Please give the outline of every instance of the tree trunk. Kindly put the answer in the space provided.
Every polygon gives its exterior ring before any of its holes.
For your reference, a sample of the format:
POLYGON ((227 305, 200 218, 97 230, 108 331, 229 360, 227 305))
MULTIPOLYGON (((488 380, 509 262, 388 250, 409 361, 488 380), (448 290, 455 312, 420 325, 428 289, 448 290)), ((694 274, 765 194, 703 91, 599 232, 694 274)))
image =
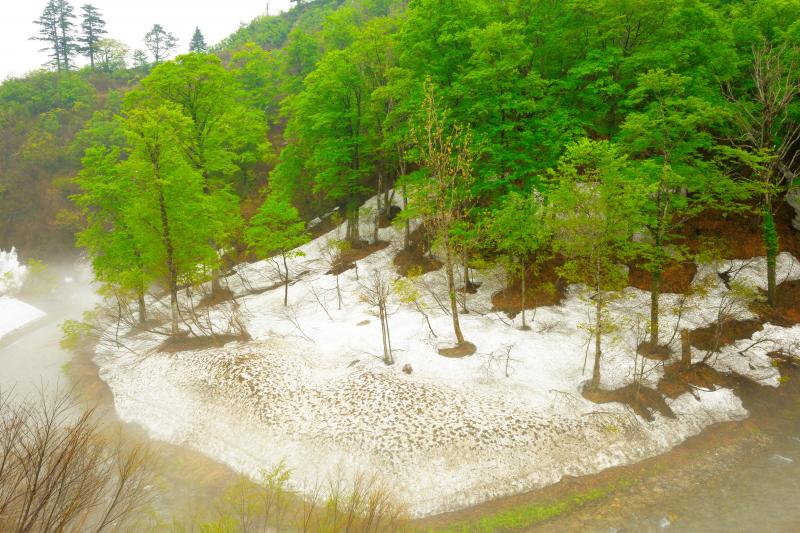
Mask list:
POLYGON ((600 368, 600 364, 602 352, 601 348, 602 326, 602 313, 603 305, 601 288, 600 262, 599 257, 596 261, 595 286, 596 292, 595 299, 596 312, 595 337, 595 351, 593 371, 591 386, 592 390, 597 390, 600 385, 601 373, 600 368))
POLYGON ((469 313, 467 306, 468 291, 470 284, 469 273, 468 256, 468 252, 465 246, 462 252, 463 278, 464 285, 462 299, 462 310, 464 314, 469 313))
POLYGON ((681 329, 681 366, 684 368, 689 368, 691 365, 691 349, 689 331, 685 329, 681 329))
POLYGON ((767 280, 768 284, 767 295, 767 299, 768 303, 771 307, 775 307, 777 303, 777 291, 776 272, 777 258, 779 251, 779 238, 773 217, 771 201, 768 200, 765 206, 763 218, 763 237, 766 250, 767 260, 767 280))
MULTIPOLYGON (((410 248, 410 220, 406 216, 404 227, 404 249, 407 250, 410 248)), ((403 210, 407 211, 408 207, 407 190, 405 185, 403 185, 403 210)))
POLYGON ((465 341, 461 329, 459 320, 455 281, 454 276, 454 268, 451 248, 447 235, 445 234, 444 242, 446 265, 446 271, 452 319, 453 323, 454 331, 458 345, 462 345, 465 341))
POLYGON ((527 329, 526 318, 526 274, 525 263, 524 258, 521 262, 521 303, 522 325, 523 330, 527 329))
POLYGON ((284 268, 284 307, 288 306, 288 294, 289 278, 289 274, 286 256, 284 252, 282 256, 284 268))
POLYGON ((146 305, 145 306, 144 290, 139 290, 137 295, 138 311, 138 319, 140 325, 144 325, 147 320, 146 305))
POLYGON ((342 302, 340 289, 339 278, 339 274, 337 273, 335 277, 336 277, 336 283, 337 301, 338 305, 337 303, 338 310, 341 310, 341 304, 342 302))
POLYGON ((659 346, 659 302, 661 278, 662 275, 660 270, 652 272, 651 286, 650 319, 650 350, 653 351, 659 346))
POLYGON ((348 223, 347 228, 347 239, 353 247, 357 247, 360 245, 359 216, 358 207, 353 208, 348 206, 348 212, 347 219, 348 223))
POLYGON ((382 213, 382 199, 381 194, 383 183, 383 177, 381 172, 379 170, 378 175, 378 185, 376 198, 377 204, 375 218, 374 231, 374 235, 373 237, 374 243, 378 243, 379 237, 380 221, 382 213))
POLYGON ((222 286, 220 282, 220 274, 219 269, 213 267, 211 274, 211 283, 212 297, 217 297, 221 295, 222 291, 222 286))
MULTIPOLYGON (((166 249, 169 274, 170 307, 171 313, 171 334, 174 336, 179 333, 179 314, 177 292, 178 292, 177 273, 177 266, 175 262, 173 243, 169 223, 169 219, 167 214, 165 198, 160 184, 158 190, 161 220, 162 224, 162 235, 166 249)), ((156 169, 156 176, 158 177, 158 169, 156 169)))

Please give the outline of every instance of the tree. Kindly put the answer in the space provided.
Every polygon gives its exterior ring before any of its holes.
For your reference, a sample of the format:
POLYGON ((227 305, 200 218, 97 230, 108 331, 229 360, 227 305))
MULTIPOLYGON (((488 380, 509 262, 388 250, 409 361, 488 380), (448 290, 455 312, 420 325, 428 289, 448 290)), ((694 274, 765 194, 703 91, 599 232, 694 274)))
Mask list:
POLYGON ((250 224, 246 231, 246 240, 251 251, 261 258, 280 257, 283 265, 284 306, 288 306, 288 289, 290 280, 287 259, 304 255, 298 248, 310 241, 310 235, 306 232, 304 222, 300 219, 297 209, 288 202, 270 194, 250 221, 250 224))
MULTIPOLYGON (((203 178, 205 192, 209 194, 226 187, 246 190, 248 176, 247 169, 265 160, 270 152, 266 133, 267 127, 264 115, 248 107, 234 76, 222 66, 221 60, 217 56, 206 54, 190 54, 180 56, 173 61, 157 66, 149 76, 142 81, 141 89, 134 94, 144 105, 158 105, 165 101, 177 106, 188 120, 192 128, 191 136, 181 145, 185 158, 203 178)), ((215 236, 215 247, 225 250, 230 248, 232 238, 240 228, 238 219, 228 219, 234 225, 223 227, 221 232, 215 236)), ((220 294, 219 276, 215 270, 212 274, 212 290, 215 295, 220 294)))
POLYGON ((42 391, 37 400, 27 401, 8 396, 4 390, 0 395, 0 531, 113 531, 123 529, 137 529, 136 519, 152 501, 155 478, 148 450, 138 445, 129 445, 116 438, 109 438, 107 430, 100 425, 93 410, 83 410, 64 393, 51 398, 50 391, 42 391))
POLYGON ((392 285, 385 275, 378 270, 374 270, 367 277, 366 281, 360 283, 361 287, 361 297, 364 302, 376 308, 381 327, 384 363, 391 366, 394 362, 389 325, 389 313, 387 305, 392 292, 392 285))
POLYGON ((149 69, 150 65, 149 59, 146 53, 142 50, 136 49, 132 55, 132 59, 134 67, 140 70, 145 70, 149 69))
POLYGON ((71 61, 78 48, 75 41, 73 21, 75 17, 73 7, 65 0, 49 0, 44 9, 42 14, 34 23, 39 27, 38 36, 31 37, 31 39, 46 42, 49 46, 40 51, 50 51, 51 57, 50 65, 54 66, 58 72, 71 70, 71 61))
POLYGON ((590 300, 594 303, 594 323, 589 330, 594 338, 594 363, 590 387, 593 391, 600 387, 601 375, 602 337, 612 329, 607 316, 607 307, 612 297, 612 291, 623 289, 627 281, 626 272, 619 263, 633 255, 631 240, 633 235, 641 226, 641 205, 645 197, 644 190, 631 178, 629 164, 618 148, 606 141, 583 140, 570 145, 552 175, 553 188, 550 192, 550 221, 552 225, 554 250, 564 255, 566 262, 559 272, 569 281, 585 284, 591 292, 590 300))
POLYGON ((151 30, 145 35, 144 42, 153 57, 153 63, 157 65, 169 56, 171 52, 177 48, 178 40, 174 35, 165 31, 163 27, 159 24, 154 24, 151 30))
POLYGON ((80 48, 81 53, 90 59, 90 68, 94 71, 96 59, 101 55, 100 41, 103 35, 107 33, 105 26, 106 24, 98 9, 90 4, 85 4, 81 6, 82 13, 81 33, 77 40, 83 45, 80 48))
POLYGON ((83 167, 75 181, 82 191, 72 199, 82 211, 86 220, 86 227, 77 234, 77 244, 88 252, 96 279, 102 283, 114 286, 116 294, 132 293, 137 301, 139 323, 144 324, 147 319, 145 293, 151 280, 147 274, 145 262, 147 255, 136 235, 135 221, 128 210, 128 206, 135 201, 136 190, 133 181, 126 179, 120 174, 124 167, 120 163, 120 149, 115 147, 93 146, 88 149, 82 160, 83 167))
POLYGON ((762 198, 763 232, 767 255, 768 300, 769 306, 775 306, 777 301, 776 267, 779 250, 779 241, 774 221, 777 200, 784 194, 795 178, 797 171, 795 165, 798 155, 796 144, 800 138, 800 124, 792 114, 792 107, 800 91, 800 52, 798 48, 787 43, 777 46, 766 40, 752 47, 751 83, 743 90, 737 91, 728 86, 726 92, 733 105, 735 119, 739 135, 735 142, 751 152, 755 180, 762 198))
POLYGON ((190 53, 207 53, 208 48, 203 35, 198 26, 196 28, 190 41, 190 45, 189 49, 190 53))
POLYGON ((655 353, 659 346, 659 301, 662 273, 670 262, 685 260, 686 248, 678 231, 687 221, 711 208, 724 212, 730 211, 747 198, 746 190, 723 170, 717 160, 720 154, 727 149, 718 145, 711 133, 711 128, 723 114, 720 108, 697 96, 686 94, 690 81, 687 77, 657 69, 641 75, 629 99, 634 108, 621 126, 620 139, 625 143, 627 150, 636 160, 636 169, 640 181, 648 187, 648 199, 646 203, 645 238, 640 243, 640 251, 644 261, 644 268, 651 273, 651 309, 649 341, 642 348, 642 354, 655 353))
POLYGON ((59 43, 60 52, 64 70, 69 71, 72 65, 72 59, 79 49, 74 32, 74 20, 75 18, 73 6, 66 0, 55 0, 56 11, 58 23, 59 43))
POLYGON ((137 241, 147 254, 145 264, 153 278, 164 280, 170 296, 170 330, 172 335, 178 335, 180 318, 178 290, 181 285, 191 285, 207 279, 208 272, 219 267, 219 257, 213 243, 224 227, 231 224, 230 219, 239 218, 237 199, 222 188, 207 195, 202 176, 186 161, 180 147, 192 138, 192 124, 177 106, 164 103, 158 106, 140 106, 134 97, 129 97, 126 105, 124 126, 128 137, 129 153, 119 174, 134 177, 136 191, 127 208, 137 241))
POLYGON ((426 85, 421 119, 412 132, 413 142, 417 151, 417 160, 425 170, 424 176, 414 182, 410 194, 412 200, 410 210, 421 218, 423 224, 440 242, 445 255, 445 267, 454 333, 459 348, 467 347, 460 325, 454 271, 456 255, 452 232, 463 217, 468 203, 471 198, 471 188, 474 182, 473 165, 475 158, 470 131, 459 126, 451 127, 447 124, 447 115, 439 110, 433 86, 429 81, 426 85))
POLYGON ((62 70, 63 66, 61 55, 57 9, 55 0, 50 0, 46 5, 41 16, 34 22, 39 28, 38 35, 30 38, 32 40, 37 40, 45 42, 49 45, 39 51, 48 51, 51 58, 49 64, 59 72, 62 70))
POLYGON ((490 238, 496 249, 505 255, 509 271, 521 278, 521 299, 522 329, 527 329, 526 318, 526 276, 530 267, 540 264, 545 255, 545 248, 550 242, 551 230, 544 217, 545 211, 542 197, 537 191, 527 195, 511 192, 503 198, 501 206, 492 215, 488 222, 490 238))
POLYGON ((129 48, 123 43, 117 40, 105 38, 101 39, 97 42, 97 53, 96 57, 100 70, 107 73, 111 73, 126 68, 126 62, 129 52, 129 48))

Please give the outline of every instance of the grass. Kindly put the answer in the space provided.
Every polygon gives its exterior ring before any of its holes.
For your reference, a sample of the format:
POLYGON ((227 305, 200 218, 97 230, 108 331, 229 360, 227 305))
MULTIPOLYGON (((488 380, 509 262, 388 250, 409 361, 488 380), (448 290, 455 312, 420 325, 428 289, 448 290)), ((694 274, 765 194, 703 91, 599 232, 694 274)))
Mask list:
POLYGON ((627 489, 633 484, 633 480, 623 479, 607 486, 589 490, 552 503, 542 504, 527 504, 485 516, 474 522, 458 522, 436 533, 486 532, 509 531, 524 529, 574 510, 588 503, 602 499, 614 492, 627 489))

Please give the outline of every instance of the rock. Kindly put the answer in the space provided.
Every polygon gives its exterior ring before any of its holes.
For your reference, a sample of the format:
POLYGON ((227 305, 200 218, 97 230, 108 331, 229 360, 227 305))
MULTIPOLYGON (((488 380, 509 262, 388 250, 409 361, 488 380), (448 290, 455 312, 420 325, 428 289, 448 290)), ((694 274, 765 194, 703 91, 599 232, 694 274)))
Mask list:
POLYGON ((364 326, 369 324, 371 322, 368 320, 363 320, 356 325, 359 326, 364 326))
POLYGON ((402 369, 403 372, 408 375, 412 374, 413 370, 411 365, 409 364, 405 364, 402 369))
POLYGON ((795 216, 792 222, 794 228, 800 231, 800 187, 795 187, 790 189, 786 196, 787 202, 795 211, 795 216))

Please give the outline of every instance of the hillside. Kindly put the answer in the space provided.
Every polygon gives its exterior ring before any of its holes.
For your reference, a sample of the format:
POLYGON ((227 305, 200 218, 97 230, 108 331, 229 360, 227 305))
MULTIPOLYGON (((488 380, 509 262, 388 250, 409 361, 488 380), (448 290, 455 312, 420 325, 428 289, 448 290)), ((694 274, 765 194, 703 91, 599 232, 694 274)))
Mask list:
MULTIPOLYGON (((101 301, 93 312, 64 324, 65 343, 90 352, 121 419, 138 424, 153 438, 192 448, 257 481, 287 483, 309 509, 336 514, 318 530, 348 530, 331 495, 372 477, 394 520, 396 499, 413 517, 428 517, 661 455, 719 423, 740 427, 760 390, 778 403, 800 356, 800 0, 300 0, 284 15, 256 18, 210 49, 197 30, 190 53, 169 53, 174 40, 160 28, 150 56, 137 53, 136 67, 70 69, 69 23, 53 36, 52 67, 0 86, 0 249, 18 250, 23 259, 81 253, 101 301)), ((69 1, 50 0, 45 11, 70 19, 69 1)), ((219 514, 221 528, 248 522, 219 514)), ((375 501, 355 488, 350 501, 375 501)))

